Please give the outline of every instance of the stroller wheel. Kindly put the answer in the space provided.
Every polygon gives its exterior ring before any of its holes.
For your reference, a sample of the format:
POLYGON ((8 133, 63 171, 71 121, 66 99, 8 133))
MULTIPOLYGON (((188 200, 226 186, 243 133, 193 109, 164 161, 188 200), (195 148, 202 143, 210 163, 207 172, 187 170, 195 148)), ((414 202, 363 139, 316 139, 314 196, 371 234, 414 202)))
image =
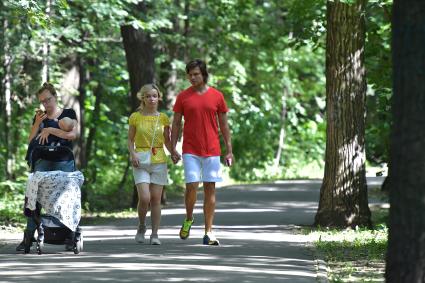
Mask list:
POLYGON ((80 234, 79 238, 75 240, 74 245, 74 254, 79 254, 82 250, 83 252, 83 236, 84 235, 80 234))

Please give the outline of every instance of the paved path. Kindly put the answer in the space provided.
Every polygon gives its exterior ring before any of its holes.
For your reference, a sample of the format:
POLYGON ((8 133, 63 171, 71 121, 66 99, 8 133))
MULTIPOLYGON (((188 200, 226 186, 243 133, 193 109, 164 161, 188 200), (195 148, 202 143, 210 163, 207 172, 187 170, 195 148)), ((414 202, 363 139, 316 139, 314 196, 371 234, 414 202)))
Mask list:
POLYGON ((63 246, 46 245, 43 255, 15 253, 14 249, 20 238, 15 237, 7 240, 7 244, 0 247, 0 282, 188 282, 286 282, 290 283, 317 282, 317 265, 306 235, 294 234, 294 228, 312 224, 317 207, 320 185, 320 181, 290 181, 274 184, 244 185, 221 188, 217 193, 217 204, 215 226, 216 236, 221 240, 221 247, 202 246, 203 227, 202 204, 202 194, 198 194, 198 202, 195 211, 195 223, 192 229, 190 239, 183 241, 178 238, 178 231, 185 212, 182 204, 171 204, 163 209, 162 225, 160 231, 161 246, 140 245, 134 242, 136 219, 120 219, 108 225, 84 226, 84 251, 79 255, 63 251, 63 246))

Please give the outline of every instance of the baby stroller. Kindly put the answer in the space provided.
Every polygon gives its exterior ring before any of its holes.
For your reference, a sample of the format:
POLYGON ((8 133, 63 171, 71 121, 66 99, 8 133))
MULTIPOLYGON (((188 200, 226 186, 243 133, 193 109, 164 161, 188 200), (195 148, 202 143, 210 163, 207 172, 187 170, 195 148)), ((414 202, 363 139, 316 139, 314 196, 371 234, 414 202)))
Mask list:
MULTIPOLYGON (((37 146, 32 150, 29 161, 32 180, 29 179, 26 194, 26 198, 25 215, 32 218, 37 226, 36 252, 41 255, 45 243, 56 245, 65 245, 66 250, 72 250, 75 254, 79 254, 83 249, 83 237, 82 230, 79 226, 81 203, 80 197, 81 197, 80 187, 84 180, 83 174, 76 170, 74 155, 70 148, 65 146, 37 146), (39 177, 39 182, 34 186, 36 199, 27 196, 32 194, 28 189, 32 182, 36 182, 39 177), (49 215, 41 215, 41 208, 43 207, 48 211, 49 215), (55 213, 61 213, 58 219, 55 213), (67 205, 68 200, 73 203, 67 205), (60 156, 60 161, 58 161, 58 156, 60 156), (32 206, 27 204, 32 202, 32 206), (66 213, 64 217, 61 216, 66 213)), ((24 236, 24 253, 29 253, 34 237, 34 230, 26 229, 24 236)))

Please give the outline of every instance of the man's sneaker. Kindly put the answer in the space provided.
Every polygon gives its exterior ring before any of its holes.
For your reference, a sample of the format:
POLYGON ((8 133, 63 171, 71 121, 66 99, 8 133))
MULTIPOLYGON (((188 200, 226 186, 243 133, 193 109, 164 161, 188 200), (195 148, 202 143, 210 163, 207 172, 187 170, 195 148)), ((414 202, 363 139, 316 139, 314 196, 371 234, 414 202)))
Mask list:
POLYGON ((146 227, 145 225, 139 225, 139 227, 136 234, 135 238, 136 242, 140 243, 144 243, 145 239, 146 227))
POLYGON ((194 219, 188 220, 189 219, 185 219, 185 220, 180 230, 180 231, 179 235, 182 240, 187 239, 189 236, 191 227, 194 222, 194 219))
POLYGON ((207 233, 203 238, 203 244, 206 245, 219 245, 219 241, 218 240, 214 235, 212 232, 207 232, 207 233))
POLYGON ((158 237, 158 235, 151 235, 150 240, 150 244, 153 245, 161 245, 161 243, 158 237))

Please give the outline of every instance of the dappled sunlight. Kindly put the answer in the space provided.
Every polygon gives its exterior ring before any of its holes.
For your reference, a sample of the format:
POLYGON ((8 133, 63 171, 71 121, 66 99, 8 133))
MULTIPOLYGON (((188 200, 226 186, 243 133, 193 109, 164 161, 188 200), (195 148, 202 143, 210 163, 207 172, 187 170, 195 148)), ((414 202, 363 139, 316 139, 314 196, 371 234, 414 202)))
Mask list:
MULTIPOLYGON (((215 225, 215 233, 220 239, 241 240, 247 240, 265 242, 290 242, 297 243, 308 242, 308 236, 304 235, 283 233, 285 231, 290 232, 290 227, 286 226, 270 225, 266 225, 242 226, 244 225, 235 226, 215 225)), ((101 233, 93 227, 83 227, 84 241, 87 242, 99 242, 119 240, 128 240, 128 243, 124 241, 124 244, 133 244, 135 229, 129 227, 124 230, 122 226, 120 229, 109 228, 111 229, 102 229, 101 233)), ((180 226, 175 226, 173 227, 164 227, 160 229, 159 234, 165 245, 167 244, 166 239, 177 239, 180 226)), ((203 229, 203 225, 192 225, 191 239, 200 239, 204 236, 203 229)), ((150 230, 148 230, 146 235, 150 236, 150 230)), ((86 245, 87 250, 90 247, 86 245)))
POLYGON ((23 268, 30 272, 33 279, 43 275, 58 273, 56 271, 65 268, 77 278, 86 274, 100 273, 104 274, 113 270, 118 274, 123 271, 138 271, 142 270, 145 272, 153 271, 153 272, 181 271, 191 272, 192 271, 207 271, 225 272, 232 276, 239 274, 257 274, 280 275, 285 275, 311 277, 316 277, 303 271, 291 270, 286 270, 282 268, 272 268, 268 267, 257 268, 252 265, 246 266, 231 266, 216 264, 181 264, 177 263, 169 264, 139 262, 133 261, 106 263, 88 261, 74 262, 72 267, 66 266, 66 263, 61 264, 56 262, 52 262, 48 266, 40 264, 32 264, 26 267, 21 264, 13 261, 3 266, 11 270, 5 271, 0 271, 0 276, 20 276, 22 273, 18 270, 13 270, 17 267, 23 268))
MULTIPOLYGON (((159 247, 146 244, 136 244, 134 240, 137 224, 137 218, 108 219, 100 225, 83 225, 84 249, 79 255, 64 251, 64 246, 45 245, 42 255, 35 255, 33 249, 29 255, 14 252, 14 247, 0 248, 0 275, 5 282, 21 281, 23 274, 30 281, 41 281, 58 282, 63 280, 62 274, 69 274, 75 282, 109 281, 114 282, 136 282, 141 280, 149 282, 315 282, 316 275, 315 266, 310 249, 306 248, 311 240, 308 235, 295 234, 292 230, 302 225, 308 225, 312 223, 317 204, 319 190, 306 187, 300 184, 288 189, 273 184, 262 187, 258 185, 240 188, 229 187, 217 191, 217 204, 214 225, 214 233, 220 241, 220 247, 208 246, 201 244, 204 235, 203 194, 201 190, 194 212, 195 222, 191 230, 190 238, 183 241, 178 236, 182 219, 186 213, 182 203, 178 206, 164 207, 162 211, 162 222, 159 234, 162 243, 159 247)), ((150 234, 150 215, 148 213, 146 238, 148 243, 150 234)))

